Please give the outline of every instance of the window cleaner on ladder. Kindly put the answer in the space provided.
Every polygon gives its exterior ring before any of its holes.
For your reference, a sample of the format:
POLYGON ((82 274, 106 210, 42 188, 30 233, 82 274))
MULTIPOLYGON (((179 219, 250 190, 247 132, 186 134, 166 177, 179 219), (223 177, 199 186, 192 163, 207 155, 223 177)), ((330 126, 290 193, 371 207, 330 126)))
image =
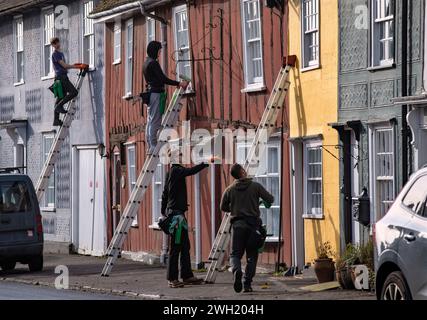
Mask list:
POLYGON ((55 74, 55 82, 53 86, 53 90, 56 98, 57 98, 55 105, 54 114, 54 121, 53 126, 62 126, 63 124, 59 117, 60 113, 65 114, 68 112, 64 108, 65 104, 66 104, 72 100, 78 95, 78 91, 70 81, 68 77, 68 69, 80 69, 82 68, 80 64, 69 65, 65 61, 65 56, 61 49, 61 43, 59 38, 53 37, 50 42, 54 50, 52 54, 51 60, 54 68, 55 74))
POLYGON ((142 93, 143 104, 148 106, 148 115, 146 131, 146 136, 148 147, 148 154, 151 155, 157 145, 158 134, 162 121, 162 115, 164 114, 166 103, 166 98, 165 85, 168 85, 180 87, 185 91, 189 84, 189 82, 185 80, 180 82, 170 79, 164 74, 158 61, 161 54, 162 47, 161 42, 153 41, 148 44, 147 51, 148 58, 144 64, 143 71, 144 77, 146 81, 148 90, 147 92, 142 93))

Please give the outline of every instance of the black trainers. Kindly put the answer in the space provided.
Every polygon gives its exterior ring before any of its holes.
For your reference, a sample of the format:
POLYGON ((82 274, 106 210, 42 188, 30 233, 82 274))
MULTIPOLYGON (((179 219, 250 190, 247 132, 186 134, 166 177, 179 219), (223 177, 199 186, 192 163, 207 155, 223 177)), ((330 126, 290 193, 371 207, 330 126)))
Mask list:
POLYGON ((236 293, 240 293, 241 292, 243 288, 242 281, 242 271, 238 270, 240 271, 236 271, 234 275, 234 289, 236 293))
POLYGON ((63 114, 67 114, 65 113, 69 112, 62 107, 56 107, 55 110, 55 112, 63 114))
POLYGON ((53 126, 57 126, 62 127, 63 123, 61 120, 55 120, 53 124, 53 126))
POLYGON ((250 286, 245 286, 244 289, 244 293, 252 293, 253 291, 252 287, 250 286))

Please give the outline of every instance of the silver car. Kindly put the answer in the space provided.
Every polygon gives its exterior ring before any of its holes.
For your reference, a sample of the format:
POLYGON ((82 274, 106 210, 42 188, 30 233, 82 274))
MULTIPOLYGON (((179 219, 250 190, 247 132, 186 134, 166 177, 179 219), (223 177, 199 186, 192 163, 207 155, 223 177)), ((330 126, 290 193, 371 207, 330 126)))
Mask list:
POLYGON ((375 260, 377 298, 383 300, 396 300, 427 299, 427 167, 415 173, 403 189, 386 215, 378 222, 374 226, 375 260))

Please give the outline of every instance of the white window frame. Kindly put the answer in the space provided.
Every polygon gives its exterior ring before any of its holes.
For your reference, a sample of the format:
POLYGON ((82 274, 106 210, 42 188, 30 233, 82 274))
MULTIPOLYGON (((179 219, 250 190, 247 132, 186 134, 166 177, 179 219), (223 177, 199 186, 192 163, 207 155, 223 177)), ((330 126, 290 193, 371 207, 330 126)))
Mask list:
MULTIPOLYGON (((303 205, 303 219, 324 219, 324 202, 323 169, 323 146, 321 140, 312 140, 304 142, 303 147, 303 160, 304 164, 303 171, 303 188, 304 192, 303 205), (321 177, 314 178, 313 180, 320 181, 321 187, 321 204, 320 211, 314 213, 308 211, 313 209, 310 209, 308 189, 308 185, 309 179, 308 174, 309 170, 308 153, 309 149, 314 149, 312 148, 320 149, 321 157, 321 177)), ((320 163, 313 163, 311 165, 317 165, 320 163)))
MULTIPOLYGON (((185 12, 187 16, 187 20, 189 20, 189 15, 186 5, 182 5, 173 8, 173 31, 175 50, 175 58, 177 62, 177 78, 179 81, 179 76, 184 73, 181 70, 181 65, 186 64, 190 71, 188 76, 191 78, 192 76, 192 70, 193 70, 191 61, 178 62, 180 59, 180 55, 179 53, 180 49, 184 50, 188 50, 189 56, 189 60, 191 60, 191 41, 189 29, 189 21, 188 22, 188 28, 185 30, 180 30, 180 32, 187 32, 188 39, 189 41, 188 46, 184 46, 178 47, 178 31, 176 27, 177 23, 177 15, 181 13, 185 12)), ((190 84, 186 92, 192 91, 190 84)))
MULTIPOLYGON (((268 142, 266 149, 266 155, 270 154, 268 149, 274 148, 278 150, 278 173, 266 173, 261 174, 257 173, 254 178, 255 181, 259 179, 279 178, 279 198, 275 197, 275 202, 270 209, 278 209, 279 215, 277 221, 280 225, 280 214, 281 206, 280 208, 281 184, 281 178, 282 180, 281 171, 281 150, 280 139, 272 137, 268 142)), ((245 142, 240 142, 236 143, 236 162, 244 166, 250 148, 252 144, 247 141, 245 142)), ((262 161, 262 166, 258 169, 268 171, 268 157, 263 157, 262 161)), ((275 235, 267 237, 266 242, 278 242, 280 235, 275 235)), ((267 181, 267 186, 264 186, 268 192, 273 192, 269 186, 271 182, 267 181)), ((264 209, 264 207, 260 205, 260 209, 264 209)), ((263 220, 263 224, 268 222, 263 220)))
POLYGON ((113 35, 113 64, 120 64, 121 62, 121 55, 122 35, 122 24, 121 20, 117 20, 114 24, 113 35), (118 49, 117 51, 115 50, 118 49))
POLYGON ((380 202, 388 202, 390 207, 394 201, 397 195, 397 183, 396 178, 397 170, 396 143, 397 143, 395 126, 391 124, 379 124, 369 127, 369 144, 370 148, 369 155, 370 174, 371 204, 371 209, 372 221, 377 221, 387 213, 380 214, 380 202), (376 136, 378 132, 390 132, 392 138, 391 145, 392 149, 391 158, 393 161, 392 166, 393 166, 392 170, 393 176, 384 175, 380 175, 377 160, 379 154, 377 151, 377 141, 376 136), (379 182, 392 181, 392 200, 384 201, 381 200, 381 192, 379 192, 379 182))
POLYGON ((126 58, 125 65, 125 97, 131 97, 133 90, 133 80, 134 58, 134 24, 133 19, 126 20, 126 31, 125 40, 126 38, 125 47, 125 60, 126 58), (130 27, 132 31, 132 39, 129 39, 129 31, 130 27))
POLYGON ((158 164, 155 174, 153 176, 152 186, 153 184, 152 193, 152 224, 148 227, 151 229, 159 229, 158 222, 158 218, 161 217, 161 202, 164 186, 166 174, 166 168, 163 164, 158 164), (156 181, 156 177, 160 169, 160 181, 156 181))
POLYGON ((15 86, 21 85, 25 83, 24 78, 25 80, 25 71, 24 48, 24 25, 23 16, 19 15, 14 17, 13 26, 14 51, 14 62, 15 66, 14 70, 14 76, 15 86), (18 56, 21 55, 21 68, 22 74, 20 77, 19 67, 19 63, 18 56))
MULTIPOLYGON (((127 166, 127 170, 128 180, 127 178, 129 197, 130 197, 133 191, 136 186, 137 178, 137 160, 136 147, 135 143, 131 142, 133 143, 126 144, 127 166), (131 163, 131 150, 133 153, 133 166, 131 163)), ((138 216, 137 214, 132 224, 132 227, 137 227, 138 225, 138 216)))
MULTIPOLYGON (((52 172, 46 189, 47 189, 44 195, 43 194, 42 206, 41 210, 44 211, 55 211, 56 205, 56 186, 55 171, 55 167, 52 172), (52 203, 47 203, 47 194, 48 190, 53 190, 53 194, 54 202, 52 203)), ((51 132, 47 132, 49 133, 43 133, 42 136, 42 163, 44 164, 46 161, 47 157, 49 154, 51 147, 54 142, 55 137, 55 133, 51 132), (51 139, 52 143, 49 148, 45 148, 45 140, 47 139, 51 139)))
POLYGON ((52 61, 51 62, 52 55, 54 50, 50 43, 50 39, 55 36, 55 15, 53 5, 42 9, 41 19, 42 31, 42 64, 42 80, 46 80, 54 78, 55 74, 52 61), (48 59, 50 65, 48 74, 45 72, 47 67, 46 63, 48 59), (49 57, 46 57, 47 46, 50 48, 49 53, 49 57), (46 21, 52 24, 52 26, 47 26, 46 21))
POLYGON ((94 0, 90 1, 83 1, 83 40, 82 47, 83 53, 82 51, 83 62, 89 65, 89 70, 95 70, 95 27, 94 20, 87 17, 93 11, 94 7, 94 0), (89 60, 85 62, 86 52, 89 51, 88 56, 89 60), (89 47, 86 47, 87 43, 89 43, 89 47))
POLYGON ((307 71, 319 68, 320 66, 320 0, 301 0, 301 45, 302 67, 301 71, 307 71), (317 50, 317 54, 315 54, 311 51, 307 51, 306 46, 312 49, 317 50), (307 13, 307 9, 312 9, 313 11, 307 13), (309 57, 315 55, 315 60, 309 57))
POLYGON ((263 6, 260 2, 260 0, 241 0, 241 9, 242 31, 243 49, 244 61, 245 89, 242 91, 248 91, 260 89, 260 90, 265 88, 265 83, 263 51, 263 37, 262 18, 262 14, 263 6), (248 50, 249 46, 249 42, 260 42, 260 49, 261 57, 256 59, 261 62, 261 77, 249 77, 249 66, 250 64, 248 50), (252 3, 256 3, 258 6, 259 14, 259 18, 252 21, 245 21, 245 7, 248 2, 252 3), (246 31, 246 24, 253 22, 258 23, 258 27, 260 33, 258 38, 249 39, 246 31))
POLYGON ((395 61, 396 40, 395 35, 396 26, 395 19, 395 4, 394 0, 370 0, 371 16, 371 67, 389 67, 393 65, 395 61), (390 42, 394 43, 390 52, 384 43, 384 48, 386 56, 382 60, 380 57, 383 43, 390 42), (391 14, 385 17, 385 7, 386 3, 391 4, 391 14), (380 33, 382 27, 387 34, 386 37, 380 40, 380 33), (393 25, 392 34, 388 34, 391 30, 387 27, 388 23, 393 25))
MULTIPOLYGON (((146 39, 147 45, 152 41, 156 40, 156 29, 157 23, 156 25, 156 20, 150 17, 147 17, 146 20, 146 39), (149 32, 152 31, 152 33, 149 32)), ((154 12, 150 13, 153 15, 156 13, 154 12)))

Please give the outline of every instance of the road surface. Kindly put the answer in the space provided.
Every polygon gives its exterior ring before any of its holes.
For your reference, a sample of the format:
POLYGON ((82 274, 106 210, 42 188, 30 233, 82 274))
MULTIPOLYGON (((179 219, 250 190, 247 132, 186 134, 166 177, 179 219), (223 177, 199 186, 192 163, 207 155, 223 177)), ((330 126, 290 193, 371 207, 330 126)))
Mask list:
POLYGON ((102 294, 97 294, 68 290, 57 290, 53 288, 36 286, 21 284, 2 282, 0 284, 0 300, 126 300, 126 298, 118 296, 102 294))

